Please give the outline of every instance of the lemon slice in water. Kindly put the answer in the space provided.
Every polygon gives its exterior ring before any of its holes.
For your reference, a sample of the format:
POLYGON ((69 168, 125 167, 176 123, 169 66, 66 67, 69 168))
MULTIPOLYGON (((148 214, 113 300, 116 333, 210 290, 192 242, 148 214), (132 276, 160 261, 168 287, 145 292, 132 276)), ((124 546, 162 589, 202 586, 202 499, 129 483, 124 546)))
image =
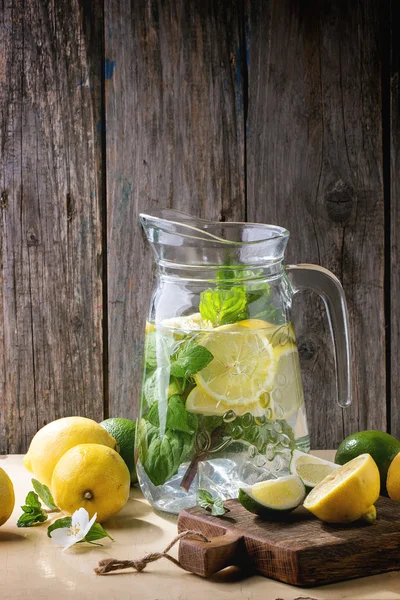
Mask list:
POLYGON ((216 400, 222 401, 230 407, 251 404, 257 401, 261 394, 269 389, 274 379, 276 364, 273 349, 266 336, 259 332, 244 329, 239 331, 237 326, 229 327, 224 325, 223 329, 218 328, 203 338, 201 344, 211 352, 214 358, 207 366, 195 375, 196 383, 206 395, 216 400))
POLYGON ((222 416, 229 411, 233 410, 236 416, 242 416, 247 413, 249 413, 253 416, 261 416, 265 414, 265 412, 258 401, 254 403, 250 403, 246 405, 235 405, 233 406, 208 396, 197 386, 189 394, 186 401, 186 410, 189 412, 199 414, 206 416, 222 416))
POLYGON ((287 419, 295 414, 304 403, 299 361, 298 353, 296 344, 290 341, 282 346, 279 345, 274 348, 274 355, 276 363, 276 369, 273 381, 272 389, 262 396, 261 403, 266 407, 271 409, 270 419, 287 419))

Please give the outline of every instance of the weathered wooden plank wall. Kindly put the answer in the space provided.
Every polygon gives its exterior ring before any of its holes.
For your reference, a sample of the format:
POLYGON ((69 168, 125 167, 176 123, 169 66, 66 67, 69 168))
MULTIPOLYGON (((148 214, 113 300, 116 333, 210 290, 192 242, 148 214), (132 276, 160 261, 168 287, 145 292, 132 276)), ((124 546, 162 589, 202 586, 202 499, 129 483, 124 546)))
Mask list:
POLYGON ((35 431, 49 421, 63 415, 78 413, 100 418, 103 412, 101 307, 102 301, 101 218, 102 174, 101 139, 95 127, 101 117, 102 8, 99 2, 79 2, 75 0, 14 0, 2 3, 0 46, 1 176, 0 275, 0 452, 16 452, 25 449, 35 431))
POLYGON ((136 222, 139 210, 166 205, 214 219, 270 221, 286 226, 293 232, 288 257, 291 262, 317 262, 333 270, 343 282, 351 314, 355 379, 353 408, 342 412, 334 403, 334 362, 322 303, 307 295, 296 300, 296 318, 314 447, 337 445, 345 433, 367 427, 400 429, 395 395, 387 415, 386 382, 397 393, 400 308, 398 300, 398 252, 399 210, 396 203, 398 162, 398 54, 393 50, 392 73, 384 61, 389 58, 386 34, 390 29, 389 2, 357 1, 198 0, 69 0, 4 0, 0 9, 1 210, 0 247, 0 452, 24 451, 31 435, 46 421, 65 414, 135 416, 141 373, 142 334, 150 287, 151 259, 136 222), (392 137, 384 115, 392 75, 392 137), (384 350, 390 336, 392 359, 384 350))

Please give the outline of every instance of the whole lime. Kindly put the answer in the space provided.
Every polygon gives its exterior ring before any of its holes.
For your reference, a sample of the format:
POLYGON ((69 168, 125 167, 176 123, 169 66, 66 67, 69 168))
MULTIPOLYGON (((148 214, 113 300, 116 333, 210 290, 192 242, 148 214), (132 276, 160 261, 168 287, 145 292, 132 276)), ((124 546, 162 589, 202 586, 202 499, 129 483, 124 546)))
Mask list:
POLYGON ((400 441, 395 438, 388 433, 376 430, 367 430, 352 434, 343 440, 336 453, 335 460, 337 464, 343 465, 359 455, 367 453, 371 455, 378 467, 380 474, 381 490, 381 494, 387 495, 386 485, 387 473, 394 456, 400 452, 400 441))
POLYGON ((136 422, 129 419, 123 418, 108 418, 99 424, 107 430, 107 432, 117 441, 117 449, 128 467, 131 477, 131 484, 136 483, 137 479, 134 457, 135 436, 136 430, 136 422))

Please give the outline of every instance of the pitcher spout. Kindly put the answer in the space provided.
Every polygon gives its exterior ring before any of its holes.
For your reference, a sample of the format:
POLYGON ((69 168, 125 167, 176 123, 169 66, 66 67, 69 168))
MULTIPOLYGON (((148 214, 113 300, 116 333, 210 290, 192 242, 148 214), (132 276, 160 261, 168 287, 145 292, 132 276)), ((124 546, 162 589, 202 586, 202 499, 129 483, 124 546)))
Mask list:
POLYGON ((289 236, 289 232, 280 226, 253 223, 235 222, 215 222, 195 217, 173 209, 162 209, 140 214, 139 218, 148 240, 151 244, 158 262, 168 262, 177 264, 197 266, 217 266, 229 264, 246 267, 280 263, 283 259, 289 236))

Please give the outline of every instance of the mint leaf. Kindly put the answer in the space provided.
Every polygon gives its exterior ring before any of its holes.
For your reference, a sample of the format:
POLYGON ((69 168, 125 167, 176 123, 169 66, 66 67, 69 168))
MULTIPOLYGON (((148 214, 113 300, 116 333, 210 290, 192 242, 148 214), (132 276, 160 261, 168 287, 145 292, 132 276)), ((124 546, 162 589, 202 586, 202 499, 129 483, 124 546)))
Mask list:
POLYGON ((89 531, 86 535, 84 539, 84 541, 85 541, 90 543, 103 538, 108 537, 111 541, 115 541, 104 529, 101 525, 100 523, 94 523, 89 531))
POLYGON ((32 483, 36 493, 39 497, 46 505, 50 510, 55 511, 59 511, 58 507, 56 506, 53 498, 49 489, 46 485, 42 484, 37 480, 32 478, 32 483))
POLYGON ((205 368, 213 359, 212 353, 204 347, 191 340, 180 348, 176 356, 175 360, 171 362, 171 375, 178 378, 188 378, 205 368))
MULTIPOLYGON (((166 427, 170 429, 180 431, 191 434, 195 433, 198 425, 197 416, 186 411, 184 403, 178 394, 169 398, 166 419, 166 427)), ((153 425, 159 429, 160 423, 159 404, 154 402, 145 418, 153 425)))
POLYGON ((138 457, 148 477, 154 485, 162 485, 170 478, 177 473, 179 467, 193 450, 194 442, 194 436, 184 432, 167 429, 161 438, 159 429, 143 418, 142 418, 139 424, 138 431, 138 457))
POLYGON ((153 368, 165 366, 168 366, 169 362, 169 353, 167 344, 164 336, 160 335, 159 331, 152 331, 147 334, 145 338, 145 346, 144 350, 145 354, 145 362, 147 367, 153 368))
POLYGON ((167 397, 166 390, 168 389, 170 380, 169 375, 169 369, 163 368, 165 367, 160 367, 155 370, 145 381, 143 390, 145 399, 148 405, 151 406, 155 402, 165 399, 166 401, 167 397))
POLYGON ((59 528, 67 528, 71 527, 72 522, 72 518, 70 517, 64 517, 59 519, 58 519, 49 526, 47 530, 47 536, 51 538, 51 532, 59 528))
POLYGON ((225 514, 225 513, 230 511, 226 507, 225 509, 224 502, 221 498, 216 498, 213 502, 213 504, 211 510, 211 514, 215 516, 221 516, 225 514))
POLYGON ((207 289, 200 294, 200 299, 199 310, 203 319, 211 322, 213 326, 218 326, 236 322, 245 319, 247 315, 246 311, 247 299, 245 288, 242 286, 235 286, 228 289, 207 289))
POLYGON ((204 489, 198 489, 196 503, 201 507, 211 512, 212 515, 217 516, 221 516, 230 511, 226 508, 225 508, 223 499, 217 497, 214 499, 210 492, 204 489))
MULTIPOLYGON (((42 523, 48 519, 48 515, 41 510, 31 513, 24 512, 19 518, 17 522, 17 527, 21 528, 26 527, 30 527, 36 524, 42 523)), ((21 508, 24 509, 24 507, 21 508)))
POLYGON ((49 516, 42 510, 38 495, 34 492, 30 491, 27 495, 25 501, 25 505, 21 506, 23 513, 19 518, 17 522, 17 527, 29 527, 47 520, 49 516))
POLYGON ((213 504, 213 498, 211 494, 206 490, 198 488, 197 492, 197 496, 196 503, 201 507, 207 509, 213 504))
POLYGON ((41 504, 40 502, 37 494, 31 491, 27 494, 25 501, 26 505, 29 507, 35 508, 41 510, 41 504))

